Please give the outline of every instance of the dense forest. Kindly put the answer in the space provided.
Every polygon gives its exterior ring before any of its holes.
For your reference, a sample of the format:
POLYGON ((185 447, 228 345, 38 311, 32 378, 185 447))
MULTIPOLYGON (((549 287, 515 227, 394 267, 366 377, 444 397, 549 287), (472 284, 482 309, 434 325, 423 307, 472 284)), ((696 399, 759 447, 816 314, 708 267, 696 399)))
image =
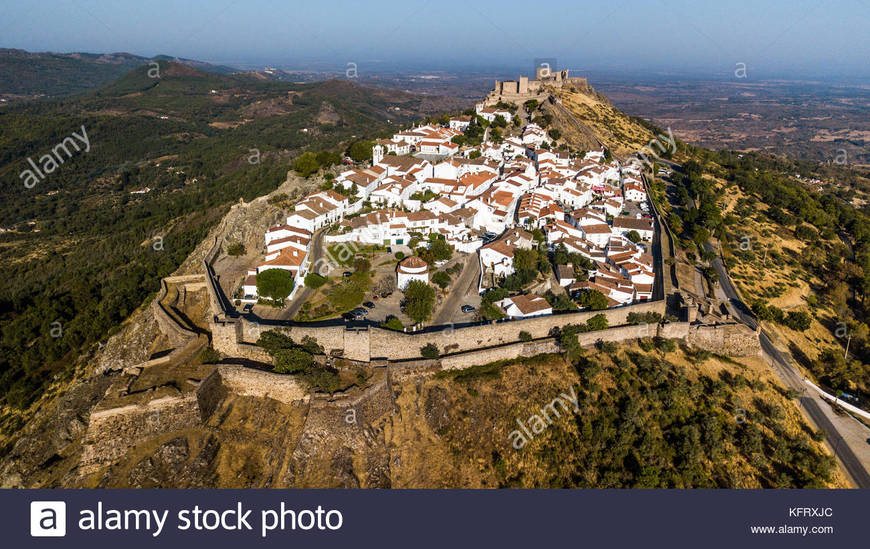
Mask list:
POLYGON ((96 91, 65 100, 19 103, 0 110, 0 382, 0 394, 7 404, 20 408, 30 405, 50 380, 70 375, 75 361, 88 346, 103 339, 158 288, 160 278, 174 271, 232 203, 241 198, 247 200, 271 191, 284 181, 294 159, 302 150, 343 150, 353 139, 378 135, 392 127, 415 118, 424 100, 410 94, 364 89, 345 82, 330 81, 314 84, 294 84, 263 81, 243 76, 223 76, 200 72, 182 65, 160 62, 158 76, 147 64, 96 91), (29 167, 28 157, 37 163, 74 132, 85 130, 91 149, 60 153, 63 163, 29 189, 20 174, 29 167))

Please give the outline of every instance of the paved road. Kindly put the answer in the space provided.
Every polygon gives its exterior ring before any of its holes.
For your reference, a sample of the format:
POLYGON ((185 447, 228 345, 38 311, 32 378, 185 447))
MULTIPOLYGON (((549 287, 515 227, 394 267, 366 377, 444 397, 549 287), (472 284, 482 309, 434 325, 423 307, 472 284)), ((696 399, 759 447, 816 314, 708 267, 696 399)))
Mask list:
MULTIPOLYGON (((313 294, 314 290, 303 285, 287 308, 283 309, 277 319, 284 320, 289 320, 295 317, 303 305, 313 294)), ((318 261, 323 255, 323 238, 327 229, 323 228, 312 235, 311 250, 309 259, 312 266, 316 265, 318 261)), ((296 280, 296 284, 303 284, 303 280, 296 280)))
POLYGON ((465 265, 459 277, 453 285, 447 298, 432 323, 433 325, 437 326, 451 323, 455 315, 459 313, 459 310, 467 294, 473 290, 476 292, 479 278, 479 262, 476 253, 466 259, 465 265))
MULTIPOLYGON (((758 336, 764 353, 773 359, 773 369, 787 387, 794 389, 803 395, 798 399, 801 406, 814 423, 826 434, 827 441, 857 486, 863 489, 870 488, 870 477, 865 466, 852 449, 849 443, 828 416, 834 414, 829 405, 821 399, 815 391, 808 391, 802 375, 792 366, 789 356, 777 349, 766 332, 762 330, 758 336)), ((758 324, 748 307, 741 300, 718 254, 712 263, 718 274, 721 287, 739 319, 752 329, 757 329, 758 324)), ((859 444, 867 438, 866 428, 856 421, 852 424, 840 427, 857 431, 847 438, 857 440, 859 444)), ((704 247, 709 251, 715 253, 713 246, 708 242, 704 247)))
MULTIPOLYGON (((824 432, 828 443, 857 487, 864 489, 870 488, 870 475, 867 470, 870 465, 870 461, 867 457, 870 453, 865 445, 870 441, 870 431, 862 424, 850 416, 846 416, 849 422, 837 417, 827 402, 823 401, 815 391, 808 391, 802 375, 792 366, 790 356, 782 352, 775 346, 767 333, 761 329, 759 340, 764 354, 770 357, 773 370, 787 387, 795 390, 802 395, 798 400, 800 405, 806 414, 817 427, 824 432), (864 458, 859 458, 855 451, 864 458)), ((752 312, 740 297, 719 255, 709 241, 705 245, 706 250, 715 254, 715 258, 711 263, 718 275, 721 289, 729 301, 739 320, 754 330, 758 329, 758 324, 752 312)), ((673 169, 681 169, 676 163, 660 159, 662 163, 669 165, 673 169)))

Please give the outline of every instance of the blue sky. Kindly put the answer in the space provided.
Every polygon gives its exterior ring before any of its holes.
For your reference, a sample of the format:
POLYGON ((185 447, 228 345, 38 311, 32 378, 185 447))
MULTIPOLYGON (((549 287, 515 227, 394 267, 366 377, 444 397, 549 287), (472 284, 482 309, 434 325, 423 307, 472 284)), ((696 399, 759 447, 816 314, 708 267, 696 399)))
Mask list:
POLYGON ((750 75, 803 78, 814 76, 870 77, 870 0, 708 1, 666 0, 630 1, 487 1, 423 0, 383 1, 275 0, 152 1, 56 0, 6 1, 0 19, 0 46, 37 51, 129 52, 146 56, 166 54, 228 64, 253 66, 270 65, 284 68, 343 67, 350 62, 382 70, 489 68, 509 69, 531 67, 535 58, 556 58, 560 68, 695 72, 723 76, 732 75, 737 63, 746 63, 750 75))

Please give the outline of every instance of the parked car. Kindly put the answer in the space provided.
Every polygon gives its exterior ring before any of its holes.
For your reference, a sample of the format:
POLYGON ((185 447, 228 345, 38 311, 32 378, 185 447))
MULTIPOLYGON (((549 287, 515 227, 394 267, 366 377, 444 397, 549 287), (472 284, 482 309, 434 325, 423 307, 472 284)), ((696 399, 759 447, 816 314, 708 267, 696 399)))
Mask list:
POLYGON ((359 307, 351 311, 354 314, 358 316, 365 316, 368 314, 368 310, 362 307, 359 307))
POLYGON ((350 271, 346 271, 344 272, 343 273, 343 277, 348 277, 352 276, 353 273, 350 271))
POLYGON ((253 307, 253 304, 249 303, 243 307, 243 311, 246 312, 251 312, 253 307))
POLYGON ((379 296, 382 298, 387 298, 391 296, 392 294, 392 292, 384 292, 379 296))
POLYGON ((476 311, 476 308, 472 306, 468 305, 463 305, 460 310, 464 313, 470 313, 476 311))
POLYGON ((371 309, 375 307, 375 303, 374 303, 371 301, 367 301, 363 303, 363 306, 368 309, 371 309))

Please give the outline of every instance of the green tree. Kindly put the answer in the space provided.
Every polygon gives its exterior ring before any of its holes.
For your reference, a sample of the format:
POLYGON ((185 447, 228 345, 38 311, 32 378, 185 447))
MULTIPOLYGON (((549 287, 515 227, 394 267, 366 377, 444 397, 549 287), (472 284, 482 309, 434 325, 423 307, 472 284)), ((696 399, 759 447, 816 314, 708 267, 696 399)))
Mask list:
POLYGON ((302 177, 308 177, 320 168, 320 164, 315 153, 309 151, 304 153, 297 158, 293 166, 295 171, 302 177))
POLYGON ((607 317, 603 314, 597 314, 587 320, 586 326, 589 331, 594 331, 603 330, 608 328, 608 322, 607 317))
POLYGON ((451 282, 451 278, 449 274, 443 271, 438 271, 432 276, 432 281, 442 289, 447 288, 451 282))
POLYGON ((801 311, 789 311, 786 316, 783 323, 790 328, 797 331, 805 331, 811 327, 812 318, 808 313, 801 311))
POLYGON ((429 251, 436 261, 445 261, 450 259, 453 254, 453 249, 446 241, 443 235, 433 233, 430 237, 430 244, 429 251))
POLYGON ((538 254, 536 250, 530 249, 529 250, 518 248, 514 250, 514 256, 513 263, 515 271, 538 271, 538 254))
POLYGON ((269 353, 274 356, 277 351, 284 349, 289 349, 295 347, 295 342, 288 336, 275 330, 272 330, 261 333, 256 344, 261 347, 269 353))
POLYGON ((275 353, 273 370, 277 373, 295 374, 308 371, 314 364, 314 360, 312 354, 300 348, 292 348, 290 349, 280 349, 275 353))
POLYGON ((436 294, 434 289, 426 283, 418 280, 414 280, 409 283, 404 292, 404 309, 406 314, 416 323, 424 322, 430 318, 433 310, 436 294))
POLYGON ((299 346, 307 352, 311 354, 323 354, 324 350, 322 346, 320 346, 316 338, 311 336, 305 335, 302 339, 299 346))
POLYGON ((374 141, 356 141, 348 148, 348 154, 354 161, 359 162, 372 159, 372 149, 374 145, 374 141))
POLYGON ((594 310, 602 310, 607 309, 608 305, 607 297, 598 290, 590 289, 585 289, 580 292, 577 300, 578 304, 585 309, 594 310))
POLYGON ((256 285, 259 296, 281 301, 287 298, 292 291, 294 286, 294 280, 292 274, 288 271, 283 269, 273 268, 261 272, 256 275, 256 285))
POLYGON ((309 288, 314 289, 320 288, 322 286, 327 282, 326 278, 316 273, 311 272, 307 274, 304 279, 304 285, 309 288))
POLYGON ((630 230, 626 235, 626 236, 631 242, 635 243, 639 243, 642 239, 639 233, 635 230, 630 230))

